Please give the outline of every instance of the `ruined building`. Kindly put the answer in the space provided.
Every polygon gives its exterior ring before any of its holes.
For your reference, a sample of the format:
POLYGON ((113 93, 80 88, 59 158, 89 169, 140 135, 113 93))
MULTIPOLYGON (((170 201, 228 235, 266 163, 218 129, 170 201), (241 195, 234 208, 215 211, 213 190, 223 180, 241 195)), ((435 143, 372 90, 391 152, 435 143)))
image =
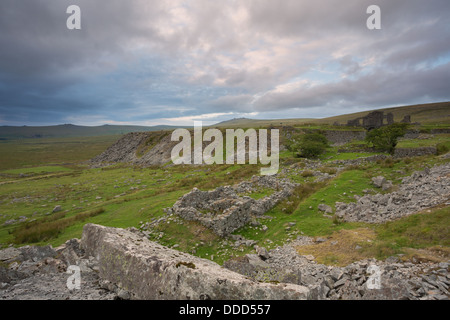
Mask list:
MULTIPOLYGON (((392 113, 388 113, 385 115, 383 111, 374 111, 365 116, 347 121, 347 126, 361 126, 368 130, 379 128, 385 125, 389 125, 394 123, 394 117, 392 113), (384 121, 386 118, 386 124, 384 121)), ((406 123, 411 123, 411 119, 410 115, 406 115, 401 122, 406 123)))

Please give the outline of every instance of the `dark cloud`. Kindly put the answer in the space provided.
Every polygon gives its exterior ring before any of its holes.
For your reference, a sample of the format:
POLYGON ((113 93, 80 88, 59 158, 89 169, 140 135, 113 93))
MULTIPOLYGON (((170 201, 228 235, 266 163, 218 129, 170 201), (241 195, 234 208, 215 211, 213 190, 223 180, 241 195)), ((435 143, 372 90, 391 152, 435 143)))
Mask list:
POLYGON ((110 0, 106 1, 78 0, 3 0, 0 12, 0 116, 2 123, 58 123, 70 119, 89 119, 93 121, 127 121, 154 120, 191 115, 260 112, 272 115, 281 110, 293 110, 293 117, 304 117, 312 108, 324 116, 335 112, 335 105, 348 108, 373 106, 377 107, 426 101, 449 100, 450 22, 450 2, 446 0, 377 0, 382 12, 382 30, 371 31, 366 28, 366 8, 374 2, 370 0, 325 0, 314 2, 309 0, 207 1, 203 0, 183 1, 110 0), (66 8, 73 4, 81 6, 82 30, 73 31, 66 29, 66 8))

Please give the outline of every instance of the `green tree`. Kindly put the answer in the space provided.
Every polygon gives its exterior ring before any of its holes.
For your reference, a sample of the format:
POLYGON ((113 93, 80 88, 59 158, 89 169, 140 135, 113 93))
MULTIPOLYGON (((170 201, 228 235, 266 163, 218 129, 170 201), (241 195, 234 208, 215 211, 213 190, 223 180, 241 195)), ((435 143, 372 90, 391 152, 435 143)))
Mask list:
POLYGON ((367 134, 365 139, 371 146, 380 151, 387 152, 393 154, 399 138, 405 135, 409 124, 403 123, 395 123, 390 125, 371 130, 367 134))
POLYGON ((316 132, 314 133, 309 133, 301 135, 297 135, 292 138, 291 142, 288 146, 288 150, 290 150, 296 156, 300 157, 313 158, 317 158, 321 154, 325 152, 328 147, 328 141, 324 135, 320 133, 316 132))

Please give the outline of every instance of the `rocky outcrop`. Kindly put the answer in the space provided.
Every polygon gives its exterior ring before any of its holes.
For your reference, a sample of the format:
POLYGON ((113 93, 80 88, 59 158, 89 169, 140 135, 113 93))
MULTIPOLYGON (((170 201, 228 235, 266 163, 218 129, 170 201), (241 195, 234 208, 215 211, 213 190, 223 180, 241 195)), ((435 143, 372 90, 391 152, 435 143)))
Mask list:
MULTIPOLYGON (((361 197, 356 196, 358 201, 351 203, 336 202, 336 216, 346 221, 356 221, 372 223, 380 223, 397 219, 446 202, 450 200, 450 163, 441 165, 415 173, 408 177, 404 178, 396 191, 384 194, 365 195, 361 197)), ((387 181, 382 177, 376 177, 374 182, 381 187, 385 186, 387 181)))
POLYGON ((310 297, 309 291, 306 287, 290 284, 279 284, 259 283, 248 279, 241 275, 224 268, 209 260, 203 259, 165 247, 141 237, 127 230, 111 228, 90 224, 86 224, 83 229, 82 246, 87 253, 95 257, 98 262, 100 276, 131 293, 131 298, 159 300, 172 299, 190 299, 197 300, 210 299, 217 300, 226 299, 230 300, 241 299, 253 300, 258 299, 306 299, 310 297))
POLYGON ((235 186, 226 186, 217 188, 211 191, 202 191, 195 188, 190 192, 181 197, 171 208, 165 208, 166 214, 175 214, 186 220, 199 222, 221 237, 226 236, 249 223, 255 217, 259 217, 274 207, 281 201, 289 197, 298 184, 296 184, 284 179, 279 179, 273 176, 255 176, 249 181, 245 181, 235 186), (238 194, 247 193, 251 193, 254 189, 260 187, 275 190, 272 194, 257 200, 247 196, 241 196, 238 194))
POLYGON ((172 142, 170 132, 142 132, 128 133, 122 137, 105 151, 91 160, 90 163, 94 166, 99 166, 116 163, 126 163, 145 166, 157 165, 161 165, 165 164, 171 160, 171 149, 179 142, 172 142))

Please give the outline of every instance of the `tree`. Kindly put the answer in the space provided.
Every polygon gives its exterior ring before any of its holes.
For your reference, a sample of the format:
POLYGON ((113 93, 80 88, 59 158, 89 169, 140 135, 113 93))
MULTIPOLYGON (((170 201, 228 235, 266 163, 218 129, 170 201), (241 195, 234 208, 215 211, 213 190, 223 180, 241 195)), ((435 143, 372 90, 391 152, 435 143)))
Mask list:
POLYGON ((316 132, 314 133, 310 133, 294 136, 291 142, 288 146, 288 150, 294 153, 296 156, 310 158, 317 158, 320 154, 324 153, 328 146, 328 141, 324 135, 320 133, 316 132))
POLYGON ((365 140, 376 149, 380 151, 387 152, 393 154, 399 138, 405 135, 408 127, 408 123, 395 123, 390 125, 371 130, 367 134, 365 140))

